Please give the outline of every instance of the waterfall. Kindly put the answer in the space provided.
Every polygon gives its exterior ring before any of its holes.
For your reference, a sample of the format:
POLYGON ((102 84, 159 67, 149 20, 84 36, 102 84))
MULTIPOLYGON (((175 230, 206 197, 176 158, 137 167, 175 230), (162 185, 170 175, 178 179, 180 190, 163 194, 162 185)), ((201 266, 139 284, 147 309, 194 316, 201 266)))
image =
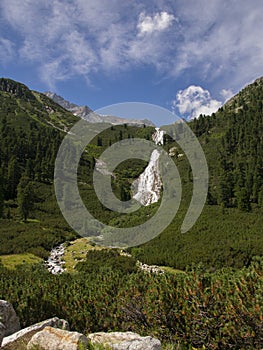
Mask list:
POLYGON ((133 186, 134 190, 133 193, 133 198, 140 202, 142 205, 147 206, 158 201, 160 199, 162 184, 161 178, 159 170, 159 158, 160 154, 158 150, 153 150, 151 155, 150 160, 148 165, 142 174, 133 182, 133 186))
POLYGON ((164 136, 166 133, 165 131, 161 130, 159 129, 161 128, 155 128, 155 132, 152 136, 152 138, 156 145, 163 145, 164 143, 164 136))

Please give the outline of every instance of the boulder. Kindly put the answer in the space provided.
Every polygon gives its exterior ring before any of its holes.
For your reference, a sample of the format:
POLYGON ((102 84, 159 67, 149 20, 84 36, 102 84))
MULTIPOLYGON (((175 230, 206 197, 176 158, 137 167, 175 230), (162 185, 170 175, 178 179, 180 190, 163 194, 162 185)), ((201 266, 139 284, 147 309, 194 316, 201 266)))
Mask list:
MULTIPOLYGON (((67 321, 57 318, 59 317, 55 317, 50 319, 49 319, 33 325, 19 331, 9 336, 4 338, 2 343, 3 349, 8 349, 10 345, 14 345, 16 344, 18 349, 19 344, 24 343, 25 343, 31 339, 34 334, 42 330, 47 326, 50 326, 56 328, 60 328, 65 330, 69 330, 69 326, 67 321)), ((1 333, 1 326, 0 328, 0 335, 1 333)))
POLYGON ((104 346, 108 346, 111 350, 161 350, 161 344, 159 340, 150 336, 143 337, 136 333, 130 332, 111 332, 107 333, 103 332, 97 332, 99 333, 88 334, 88 338, 92 344, 100 344, 104 346))
POLYGON ((4 337, 6 328, 5 327, 3 324, 3 323, 0 322, 0 349, 1 347, 2 341, 4 337))
POLYGON ((77 332, 71 332, 63 330, 50 327, 45 327, 43 330, 35 334, 31 339, 27 345, 27 349, 30 350, 38 349, 41 350, 79 350, 80 348, 87 349, 89 343, 87 337, 77 332))
POLYGON ((1 346, 1 341, 3 337, 8 336, 20 330, 21 329, 19 319, 15 312, 13 307, 12 304, 4 300, 0 300, 0 344, 1 346))

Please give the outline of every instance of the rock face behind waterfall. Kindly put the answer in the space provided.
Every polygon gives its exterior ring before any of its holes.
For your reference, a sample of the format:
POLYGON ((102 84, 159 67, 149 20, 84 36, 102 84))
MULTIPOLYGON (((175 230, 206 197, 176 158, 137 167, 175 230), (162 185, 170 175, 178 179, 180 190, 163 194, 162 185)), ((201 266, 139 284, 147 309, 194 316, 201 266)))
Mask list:
POLYGON ((162 184, 159 168, 159 158, 160 154, 158 150, 154 150, 151 155, 151 157, 148 165, 142 174, 133 183, 133 198, 140 202, 142 205, 147 206, 153 203, 156 203, 160 199, 162 184))

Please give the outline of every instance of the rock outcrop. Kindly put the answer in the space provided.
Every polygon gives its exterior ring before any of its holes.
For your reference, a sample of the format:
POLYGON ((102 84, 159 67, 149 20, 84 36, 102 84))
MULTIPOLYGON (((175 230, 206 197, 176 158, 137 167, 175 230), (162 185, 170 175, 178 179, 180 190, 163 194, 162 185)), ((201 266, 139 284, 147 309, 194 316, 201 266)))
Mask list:
POLYGON ((1 347, 2 341, 5 335, 5 327, 2 322, 1 324, 0 322, 0 349, 1 347))
POLYGON ((31 339, 27 345, 27 349, 30 350, 38 349, 45 350, 71 350, 88 349, 88 340, 86 336, 77 332, 71 332, 63 330, 50 327, 45 327, 43 330, 35 334, 31 339))
POLYGON ((41 322, 21 330, 18 318, 11 304, 1 299, 0 304, 0 316, 2 321, 0 324, 0 335, 3 339, 2 346, 0 341, 0 348, 4 350, 12 350, 17 349, 22 350, 33 350, 37 349, 42 350, 85 350, 90 349, 90 345, 97 345, 101 348, 116 350, 161 350, 161 344, 159 340, 150 336, 143 337, 136 333, 130 332, 112 332, 108 333, 102 332, 94 333, 87 336, 77 332, 69 331, 69 326, 67 321, 55 317, 41 322), (7 333, 11 335, 6 336, 7 333))
POLYGON ((129 119, 108 115, 101 115, 94 112, 87 106, 79 106, 68 101, 67 101, 60 96, 52 92, 45 92, 44 94, 50 98, 58 104, 75 115, 81 118, 86 120, 91 123, 101 123, 120 124, 125 124, 143 126, 144 124, 148 126, 155 126, 150 120, 145 119, 141 120, 133 119, 129 119))
POLYGON ((20 330, 21 329, 19 319, 12 305, 8 302, 4 300, 0 300, 0 347, 4 337, 8 336, 20 330))
POLYGON ((143 263, 139 261, 137 261, 137 265, 141 270, 149 273, 158 274, 164 274, 164 270, 159 266, 155 265, 150 265, 143 263))
POLYGON ((169 149, 169 156, 173 157, 178 155, 179 151, 178 153, 177 147, 173 147, 169 149))
POLYGON ((69 330, 69 326, 67 321, 57 318, 59 317, 55 317, 38 323, 23 329, 9 336, 5 337, 4 338, 2 343, 3 349, 8 349, 8 345, 17 345, 17 348, 19 348, 19 344, 24 343, 31 339, 32 336, 43 329, 48 326, 55 328, 59 328, 65 330, 69 330))
POLYGON ((113 350, 161 350, 161 344, 159 340, 150 336, 143 337, 136 333, 130 332, 113 332, 107 333, 103 332, 99 332, 88 335, 88 337, 92 344, 99 344, 103 346, 107 346, 109 348, 113 350))
POLYGON ((108 170, 107 165, 105 162, 100 159, 96 159, 95 168, 95 170, 102 174, 103 175, 109 175, 113 177, 114 177, 114 174, 108 170))

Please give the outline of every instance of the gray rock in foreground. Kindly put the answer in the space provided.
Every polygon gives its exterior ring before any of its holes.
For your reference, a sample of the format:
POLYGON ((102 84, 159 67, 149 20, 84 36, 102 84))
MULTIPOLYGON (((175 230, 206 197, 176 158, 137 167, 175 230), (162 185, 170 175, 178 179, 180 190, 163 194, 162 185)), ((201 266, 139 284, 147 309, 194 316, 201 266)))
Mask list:
POLYGON ((3 300, 0 300, 0 348, 4 350, 24 349, 31 350, 35 349, 48 350, 73 350, 88 349, 90 343, 95 345, 100 345, 104 348, 115 350, 161 350, 161 344, 159 340, 150 336, 143 337, 138 334, 131 332, 110 332, 112 333, 100 332, 91 334, 87 337, 81 333, 75 332, 70 332, 68 322, 57 317, 52 318, 33 325, 21 330, 19 320, 11 304, 3 300), (11 335, 6 336, 7 333, 11 335))
POLYGON ((161 344, 159 340, 150 336, 143 337, 136 333, 130 332, 115 332, 107 333, 103 332, 99 332, 88 335, 88 337, 92 344, 100 344, 108 347, 113 350, 162 350, 161 344))
POLYGON ((42 330, 47 326, 68 330, 69 328, 68 322, 62 319, 57 318, 59 317, 56 317, 49 319, 33 325, 19 331, 3 339, 2 345, 5 349, 10 344, 18 344, 22 342, 26 342, 36 333, 42 330))
POLYGON ((13 306, 8 302, 4 300, 0 300, 0 345, 1 347, 2 340, 3 338, 12 334, 20 330, 21 329, 19 319, 14 310, 13 306))
POLYGON ((3 324, 3 323, 0 322, 0 349, 1 347, 2 341, 4 337, 6 328, 5 327, 3 324))
POLYGON ((87 349, 88 345, 88 339, 84 335, 77 332, 71 332, 64 330, 54 328, 50 327, 45 327, 43 330, 37 333, 32 337, 27 346, 27 350, 33 350, 37 348, 44 350, 72 350, 87 349))

